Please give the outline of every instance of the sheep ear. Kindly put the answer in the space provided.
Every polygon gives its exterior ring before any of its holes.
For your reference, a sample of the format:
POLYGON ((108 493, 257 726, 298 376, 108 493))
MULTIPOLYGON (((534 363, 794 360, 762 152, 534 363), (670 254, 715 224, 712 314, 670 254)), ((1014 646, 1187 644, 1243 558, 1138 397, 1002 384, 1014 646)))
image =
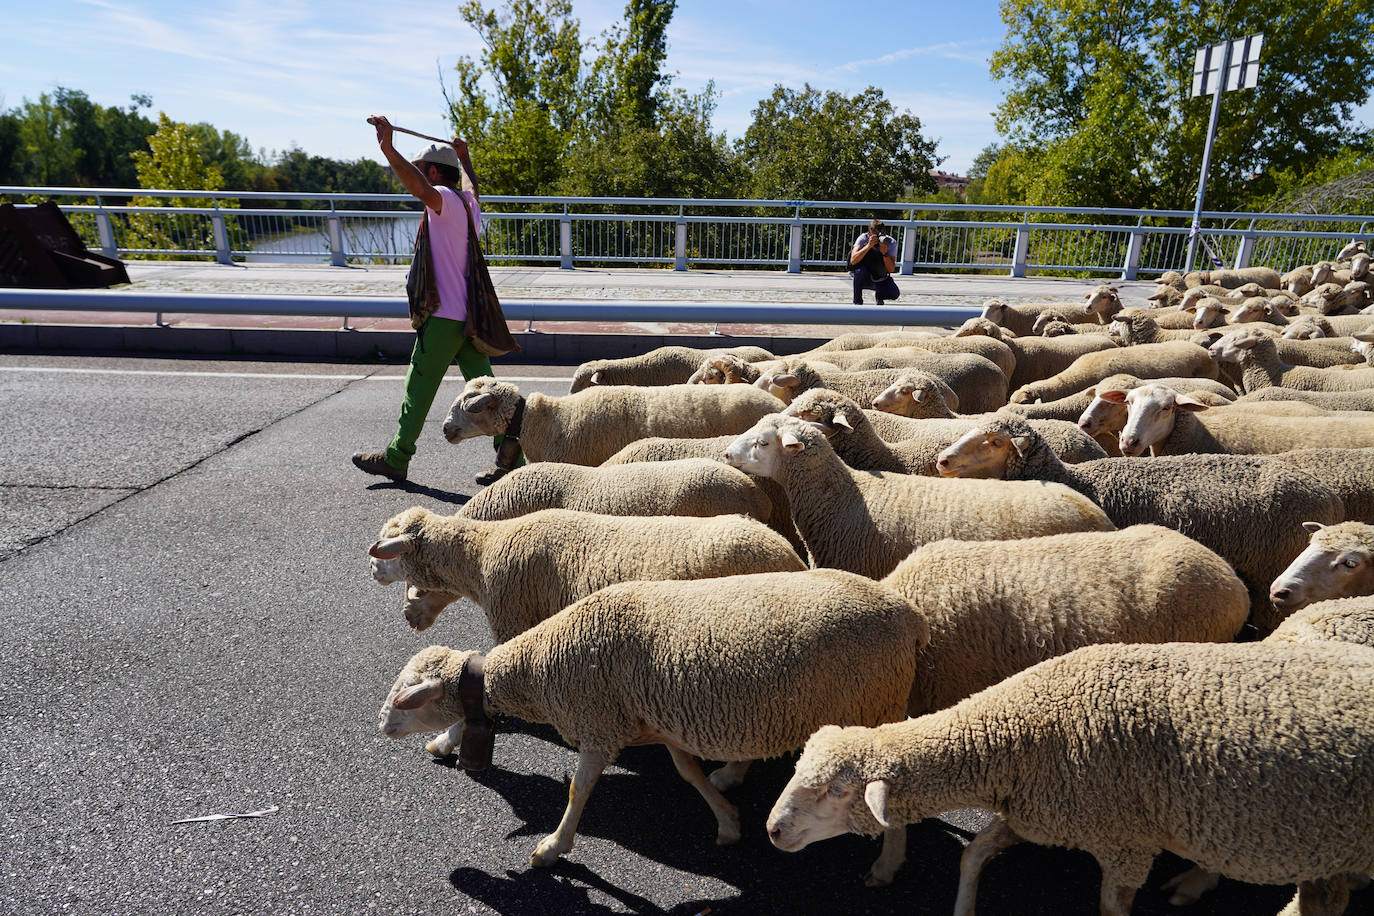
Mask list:
POLYGON ((887 828, 891 826, 888 810, 890 791, 890 785, 884 780, 874 780, 867 783, 864 793, 864 799, 870 811, 882 827, 887 828))
POLYGON ((913 402, 918 404, 923 402, 926 397, 926 392, 918 389, 913 389, 912 394, 912 398, 913 402))
POLYGON ((1210 406, 1187 395, 1178 395, 1175 399, 1175 403, 1177 407, 1186 411, 1193 412, 1204 411, 1210 406))
POLYGON ((408 710, 417 708, 440 698, 444 689, 441 680, 430 678, 421 683, 407 688, 402 691, 393 699, 391 706, 396 709, 408 710))
POLYGON ((1364 342, 1374 342, 1374 332, 1360 331, 1352 335, 1356 340, 1364 342))
MULTIPOLYGON (((483 393, 472 398, 464 404, 464 411, 471 413, 477 413, 485 410, 494 403, 495 399, 494 395, 487 393, 483 393)), ((596 372, 593 376, 590 384, 596 384, 596 372)))
POLYGON ((780 442, 784 450, 791 452, 801 451, 804 446, 803 441, 790 430, 782 430, 780 434, 780 442))
POLYGON ((1242 349, 1252 349, 1256 346, 1260 339, 1258 335, 1245 335, 1233 339, 1234 344, 1242 349))
POLYGON ((837 412, 833 415, 831 423, 835 426, 842 427, 852 432, 853 432, 853 428, 846 416, 842 413, 837 412))
POLYGON ((776 375, 772 379, 771 384, 776 387, 785 388, 791 388, 799 385, 800 381, 796 375, 792 373, 785 373, 776 375))
POLYGON ((1312 534, 1314 534, 1326 527, 1324 524, 1313 521, 1302 522, 1302 524, 1305 530, 1312 534))
POLYGON ((411 552, 414 547, 413 539, 408 535, 398 537, 382 539, 374 543, 368 550, 369 556, 380 559, 392 559, 411 552))
POLYGON ((1097 393, 1096 397, 1114 403, 1124 403, 1127 395, 1127 391, 1118 389, 1100 392, 1097 393))
POLYGON ((1010 438, 1011 444, 1019 456, 1024 457, 1031 444, 1031 437, 1027 436, 1014 436, 1010 438))
POLYGON ((594 372, 590 380, 591 385, 602 385, 601 376, 601 371, 599 370, 594 372))

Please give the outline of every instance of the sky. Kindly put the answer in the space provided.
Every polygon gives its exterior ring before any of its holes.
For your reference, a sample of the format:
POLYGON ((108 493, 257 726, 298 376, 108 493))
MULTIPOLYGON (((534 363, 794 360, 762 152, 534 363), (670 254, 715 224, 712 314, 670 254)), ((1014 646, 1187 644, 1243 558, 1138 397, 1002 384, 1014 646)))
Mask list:
MULTIPOLYGON (((456 13, 460 0, 315 0, 179 0, 0 0, 6 34, 0 49, 0 107, 15 107, 59 86, 81 90, 100 105, 126 107, 132 93, 151 95, 153 119, 160 110, 176 121, 205 122, 240 135, 268 154, 298 146, 306 152, 338 159, 372 158, 382 163, 367 116, 386 113, 392 122, 440 137, 448 134, 439 74, 449 76, 459 56, 479 56, 481 41, 456 13)), ((669 30, 665 73, 674 75, 674 86, 696 92, 712 80, 720 96, 712 127, 737 140, 751 123, 753 108, 778 84, 854 93, 878 85, 896 108, 918 116, 925 137, 935 139, 943 170, 962 175, 982 148, 999 140, 992 117, 1003 91, 989 76, 988 61, 1006 35, 995 0, 918 4, 893 0, 869 6, 815 0, 680 0, 669 30)), ((624 0, 572 0, 584 43, 623 18, 624 0)), ((1374 113, 1373 103, 1359 112, 1367 124, 1374 113)))

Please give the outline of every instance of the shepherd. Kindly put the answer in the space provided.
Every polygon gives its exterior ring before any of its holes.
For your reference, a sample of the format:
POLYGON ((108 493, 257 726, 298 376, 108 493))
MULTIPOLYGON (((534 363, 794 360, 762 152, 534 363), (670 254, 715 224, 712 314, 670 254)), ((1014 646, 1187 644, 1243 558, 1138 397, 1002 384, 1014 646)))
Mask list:
MULTIPOLYGON (((466 142, 457 136, 448 143, 433 143, 410 162, 393 147, 393 127, 385 116, 369 117, 380 148, 398 180, 425 208, 417 241, 416 260, 408 286, 414 284, 417 270, 432 264, 432 273, 425 278, 428 295, 411 296, 412 323, 417 332, 406 376, 397 433, 384 451, 355 453, 351 460, 360 470, 398 482, 405 481, 427 415, 448 367, 456 361, 465 379, 494 375, 489 357, 480 352, 465 332, 468 316, 469 232, 480 235, 482 223, 477 181, 466 142), (421 248, 427 243, 430 255, 426 258, 421 248)), ((502 437, 496 436, 496 465, 475 477, 477 484, 490 484, 522 462, 520 449, 501 449, 502 437)))

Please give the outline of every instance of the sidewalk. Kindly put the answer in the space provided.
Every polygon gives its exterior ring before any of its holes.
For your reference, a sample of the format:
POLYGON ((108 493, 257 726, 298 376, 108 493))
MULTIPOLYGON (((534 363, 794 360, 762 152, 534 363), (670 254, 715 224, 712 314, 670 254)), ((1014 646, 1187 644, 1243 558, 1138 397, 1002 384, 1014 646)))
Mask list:
MULTIPOLYGON (((161 328, 149 312, 0 310, 0 350, 60 350, 331 357, 407 359, 413 336, 405 319, 353 318, 347 331, 340 318, 187 314, 163 313, 161 328)), ((632 300, 849 304, 851 294, 849 277, 843 273, 724 270, 492 268, 493 279, 502 300, 632 300)), ((705 347, 751 343, 779 352, 794 352, 847 332, 885 329, 850 325, 713 325, 706 323, 655 323, 535 322, 529 327, 516 327, 524 361, 577 362, 601 356, 626 355, 673 343, 705 347)), ((223 265, 203 262, 127 261, 131 285, 120 289, 134 292, 360 296, 404 297, 405 266, 338 267, 272 263, 223 265)), ((918 275, 897 278, 904 305, 980 306, 987 298, 1000 297, 1014 303, 1081 299, 1086 290, 1104 281, 1118 287, 1126 300, 1142 300, 1154 287, 1153 282, 969 275, 918 275)))

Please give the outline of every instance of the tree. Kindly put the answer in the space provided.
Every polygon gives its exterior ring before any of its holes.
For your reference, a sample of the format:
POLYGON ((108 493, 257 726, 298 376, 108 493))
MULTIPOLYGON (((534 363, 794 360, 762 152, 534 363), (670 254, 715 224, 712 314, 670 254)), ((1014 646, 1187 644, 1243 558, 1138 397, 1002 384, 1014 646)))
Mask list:
POLYGON ((823 93, 807 84, 800 92, 780 86, 753 111, 753 121, 737 148, 749 177, 745 190, 751 197, 765 199, 862 200, 897 200, 909 191, 931 192, 935 185, 928 172, 940 161, 935 154, 935 143, 922 137, 920 120, 908 112, 897 113, 880 88, 870 87, 851 97, 832 91, 823 93))
POLYGON ((1256 0, 1239 6, 1218 0, 1146 0, 1133 4, 1104 0, 1002 0, 1008 37, 990 61, 993 75, 1011 86, 997 113, 998 129, 1038 164, 1026 183, 1027 203, 1186 208, 1193 199, 1208 120, 1211 98, 1189 99, 1194 51, 1205 42, 1263 32, 1265 41, 1259 89, 1226 94, 1208 184, 1208 207, 1225 208, 1272 188, 1277 170, 1304 170, 1351 136, 1350 113, 1368 98, 1367 84, 1374 73, 1374 6, 1366 0, 1326 0, 1319 14, 1300 0, 1256 0))
MULTIPOLYGON (((147 138, 149 149, 131 152, 141 187, 147 189, 218 191, 224 183, 220 171, 206 162, 200 142, 194 130, 187 124, 172 121, 165 113, 159 112, 157 131, 147 138)), ((151 213, 138 213, 129 215, 130 243, 127 247, 140 248, 205 250, 215 246, 211 225, 206 219, 189 215, 182 217, 151 213)), ((137 206, 209 207, 215 204, 212 198, 173 198, 169 201, 137 196, 132 203, 137 206)), ((232 236, 239 229, 232 221, 225 221, 232 236)), ((233 201, 222 201, 219 207, 233 206, 233 201)))

